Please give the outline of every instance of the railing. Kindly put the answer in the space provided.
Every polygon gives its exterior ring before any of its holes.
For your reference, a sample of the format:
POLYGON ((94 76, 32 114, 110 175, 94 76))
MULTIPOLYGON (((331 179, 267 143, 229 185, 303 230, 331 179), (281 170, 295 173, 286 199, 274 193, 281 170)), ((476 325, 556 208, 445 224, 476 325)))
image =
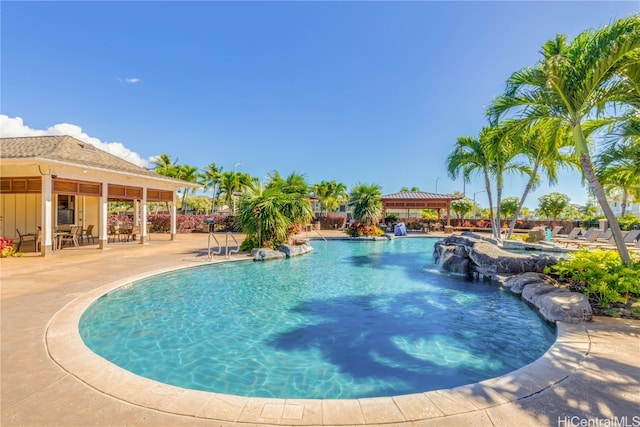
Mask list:
POLYGON ((209 232, 208 241, 208 259, 212 259, 214 255, 219 255, 221 252, 222 248, 218 240, 214 234, 213 232, 209 232), (212 237, 215 242, 216 242, 217 248, 217 250, 212 250, 211 245, 211 241, 212 237))
MULTIPOLYGON (((231 232, 227 232, 225 236, 225 254, 228 258, 235 253, 239 253, 240 249, 239 243, 235 237, 231 232), (236 249, 229 249, 229 236, 235 244, 236 249)), ((208 238, 208 258, 212 259, 214 255, 220 255, 222 252, 222 246, 213 232, 210 232, 208 238), (217 249, 212 249, 211 244, 212 237, 215 242, 217 246, 217 249)))
POLYGON ((231 232, 227 232, 225 236, 225 247, 226 245, 225 252, 226 256, 229 257, 233 253, 239 253, 240 247, 239 243, 238 242, 231 232), (230 235, 236 245, 236 249, 232 250, 229 250, 228 239, 230 235))

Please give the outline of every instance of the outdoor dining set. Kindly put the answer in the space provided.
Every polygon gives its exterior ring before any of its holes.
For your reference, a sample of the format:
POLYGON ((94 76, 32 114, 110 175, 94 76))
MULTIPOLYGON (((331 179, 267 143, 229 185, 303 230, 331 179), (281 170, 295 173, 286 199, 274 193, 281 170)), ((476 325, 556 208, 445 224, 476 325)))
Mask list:
MULTIPOLYGON (((88 244, 94 244, 96 237, 94 234, 94 225, 88 225, 85 229, 77 225, 62 225, 53 230, 52 241, 52 250, 57 251, 66 246, 79 247, 86 242, 88 244)), ((140 225, 110 225, 108 231, 108 242, 123 242, 136 240, 136 236, 140 234, 140 225)), ((36 233, 23 233, 20 229, 16 228, 16 232, 18 236, 17 251, 19 252, 24 244, 34 244, 34 251, 39 253, 42 242, 42 231, 39 225, 36 233)))

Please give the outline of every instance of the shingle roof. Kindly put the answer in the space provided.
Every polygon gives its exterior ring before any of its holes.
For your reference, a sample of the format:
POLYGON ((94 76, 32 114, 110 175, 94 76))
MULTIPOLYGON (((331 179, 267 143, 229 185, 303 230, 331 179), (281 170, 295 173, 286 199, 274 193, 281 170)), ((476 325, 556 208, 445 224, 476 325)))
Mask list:
POLYGON ((427 192, 400 192, 396 193, 388 194, 382 196, 382 199, 404 199, 409 200, 414 199, 456 199, 461 197, 444 194, 433 193, 427 192))
POLYGON ((77 165, 81 167, 92 167, 137 175, 181 182, 182 181, 160 175, 99 149, 94 146, 67 135, 58 136, 19 137, 7 138, 0 138, 0 159, 18 159, 31 158, 54 161, 58 161, 77 165))

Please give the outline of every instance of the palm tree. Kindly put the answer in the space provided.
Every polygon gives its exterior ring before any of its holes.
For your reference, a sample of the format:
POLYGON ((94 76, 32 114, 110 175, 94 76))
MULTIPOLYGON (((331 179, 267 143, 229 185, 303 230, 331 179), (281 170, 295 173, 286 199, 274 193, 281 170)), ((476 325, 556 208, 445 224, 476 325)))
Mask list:
POLYGON ((203 169, 201 184, 205 187, 205 191, 210 188, 212 188, 212 194, 211 213, 213 214, 215 211, 215 204, 217 196, 216 189, 217 185, 219 184, 221 179, 221 175, 223 168, 221 167, 218 168, 215 163, 211 163, 203 169))
POLYGON ((491 167, 491 160, 488 152, 485 148, 486 143, 481 142, 486 140, 491 130, 489 127, 484 127, 480 133, 479 138, 475 138, 468 136, 458 138, 453 152, 451 152, 447 158, 446 164, 449 177, 455 180, 461 175, 465 182, 470 182, 470 178, 475 175, 480 175, 483 179, 489 202, 489 213, 492 230, 494 237, 499 236, 499 230, 495 231, 495 223, 493 215, 493 198, 490 179, 491 167))
POLYGON ((631 265, 631 259, 615 217, 607 201, 605 193, 595 173, 583 125, 588 120, 610 114, 614 107, 625 109, 639 98, 638 82, 633 80, 633 68, 637 67, 640 47, 640 15, 635 15, 628 18, 623 18, 599 30, 588 30, 579 34, 570 44, 565 36, 560 35, 544 44, 542 50, 543 59, 535 66, 518 71, 508 79, 505 93, 494 100, 488 112, 495 117, 510 112, 516 114, 517 119, 527 124, 539 122, 563 125, 569 129, 573 137, 575 153, 579 158, 582 171, 591 191, 598 201, 610 225, 621 258, 626 265, 631 265))
POLYGON ((348 204, 353 207, 353 215, 355 220, 368 225, 377 225, 379 222, 382 214, 381 187, 376 184, 357 184, 351 192, 349 196, 348 204))
POLYGON ((153 168, 151 169, 156 173, 165 176, 175 178, 177 172, 176 168, 177 158, 174 162, 169 155, 162 153, 152 161, 153 168))
POLYGON ((325 210, 325 215, 328 216, 330 211, 333 211, 339 208, 341 202, 345 200, 348 196, 346 187, 343 183, 339 183, 334 180, 330 181, 323 181, 313 187, 313 192, 319 199, 320 207, 325 210))
MULTIPOLYGON (((202 176, 198 173, 198 168, 187 164, 181 165, 175 166, 175 178, 185 181, 194 183, 198 181, 202 176)), ((186 211, 186 199, 189 193, 195 191, 195 189, 188 187, 184 187, 183 190, 181 205, 181 208, 183 215, 186 211)))
POLYGON ((293 173, 287 180, 279 180, 263 189, 261 185, 249 185, 247 193, 241 198, 237 221, 247 235, 245 249, 248 244, 260 247, 266 244, 271 247, 275 247, 288 241, 291 235, 298 231, 299 225, 307 223, 313 215, 312 207, 307 193, 299 190, 307 187, 301 175, 293 173))
POLYGON ((502 195, 504 184, 504 177, 505 173, 516 172, 522 174, 530 173, 530 168, 525 165, 518 163, 515 159, 518 154, 518 148, 517 146, 520 134, 511 132, 511 127, 504 123, 495 123, 488 131, 485 138, 481 142, 486 154, 490 161, 490 172, 493 176, 495 180, 496 190, 496 208, 495 223, 492 227, 495 237, 501 239, 501 217, 502 195))
POLYGON ((232 215, 235 215, 235 204, 234 204, 236 193, 240 193, 246 188, 254 184, 254 180, 249 174, 233 171, 222 172, 220 179, 220 191, 224 196, 224 200, 227 206, 233 206, 232 215))
POLYGON ((630 194, 637 198, 640 191, 640 138, 635 139, 631 139, 627 142, 623 142, 613 145, 599 154, 596 160, 596 175, 605 188, 609 190, 619 190, 622 194, 622 207, 621 216, 624 216, 628 198, 630 194))
MULTIPOLYGON (((547 176, 549 185, 557 184, 559 166, 576 166, 576 160, 561 152, 562 148, 566 147, 571 143, 562 129, 553 129, 549 127, 533 126, 525 129, 514 128, 518 136, 515 140, 519 153, 527 159, 531 167, 526 169, 529 176, 524 190, 510 224, 507 239, 511 238, 515 225, 529 192, 537 187, 541 180, 541 173, 547 176)), ((510 126, 515 123, 509 123, 505 126, 510 126)))

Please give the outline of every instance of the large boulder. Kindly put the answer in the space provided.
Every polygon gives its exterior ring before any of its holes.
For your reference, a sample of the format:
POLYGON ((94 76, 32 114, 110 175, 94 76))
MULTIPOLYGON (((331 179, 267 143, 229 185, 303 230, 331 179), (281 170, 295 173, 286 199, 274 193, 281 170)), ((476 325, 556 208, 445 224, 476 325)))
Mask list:
POLYGON ((313 251, 313 247, 307 242, 303 242, 302 244, 292 245, 280 245, 277 250, 284 253, 286 257, 293 257, 305 254, 313 251))
POLYGON ((546 267, 556 263, 557 259, 553 256, 538 254, 522 255, 506 251, 497 246, 494 241, 480 237, 471 233, 458 236, 450 236, 440 241, 435 244, 434 257, 435 261, 448 271, 464 273, 470 276, 476 275, 494 279, 500 274, 516 274, 528 272, 543 272, 546 267))
POLYGON ((265 248, 257 248, 252 250, 251 255, 255 261, 264 261, 276 259, 283 259, 289 257, 293 257, 312 252, 313 248, 306 240, 294 245, 280 245, 277 250, 265 248))
POLYGON ((450 236, 436 243, 434 253, 434 259, 445 270, 462 274, 481 276, 500 282, 506 288, 538 309, 541 316, 551 322, 577 323, 592 320, 592 310, 587 297, 583 294, 574 292, 562 287, 552 278, 543 274, 545 267, 556 264, 557 258, 547 255, 535 254, 527 256, 507 252, 498 247, 494 241, 470 233, 459 236, 450 236))
POLYGON ((256 261, 265 261, 277 259, 283 259, 287 256, 282 252, 276 250, 265 248, 253 248, 251 254, 252 258, 256 261))

